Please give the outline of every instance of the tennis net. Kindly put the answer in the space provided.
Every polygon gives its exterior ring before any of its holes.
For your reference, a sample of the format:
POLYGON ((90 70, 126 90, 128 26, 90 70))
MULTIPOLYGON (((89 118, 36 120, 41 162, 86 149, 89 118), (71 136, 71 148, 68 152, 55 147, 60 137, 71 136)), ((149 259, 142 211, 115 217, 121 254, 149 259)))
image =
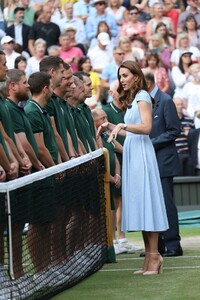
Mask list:
POLYGON ((0 300, 19 299, 49 299, 54 295, 74 285, 100 269, 108 259, 106 219, 106 204, 104 190, 105 159, 100 149, 76 159, 12 181, 0 184, 0 300))

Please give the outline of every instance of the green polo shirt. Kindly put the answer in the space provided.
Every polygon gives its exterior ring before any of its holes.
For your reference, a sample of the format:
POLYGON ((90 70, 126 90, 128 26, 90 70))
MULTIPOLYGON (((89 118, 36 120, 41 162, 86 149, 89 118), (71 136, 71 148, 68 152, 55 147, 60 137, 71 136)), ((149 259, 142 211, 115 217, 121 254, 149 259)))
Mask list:
POLYGON ((0 121, 1 121, 3 126, 6 133, 14 142, 15 143, 14 129, 12 120, 10 114, 10 113, 6 105, 2 95, 0 95, 0 121))
POLYGON ((94 139, 96 140, 96 133, 95 129, 94 122, 91 112, 91 111, 88 105, 83 102, 84 103, 82 103, 78 106, 82 111, 89 124, 89 127, 91 131, 91 133, 94 139))
MULTIPOLYGON (((115 106, 113 102, 110 103, 106 105, 102 106, 102 108, 106 113, 108 117, 108 121, 113 124, 125 123, 124 122, 124 112, 122 110, 115 106)), ((118 135, 116 139, 119 143, 123 146, 125 140, 125 136, 118 135)), ((118 159, 120 163, 121 166, 122 164, 122 154, 118 153, 116 153, 118 159)))
POLYGON ((31 125, 27 116, 23 108, 17 105, 12 101, 9 99, 6 100, 6 105, 10 113, 13 123, 15 133, 19 133, 21 132, 25 133, 26 136, 28 141, 32 147, 37 157, 38 157, 38 149, 31 126, 31 125))
POLYGON ((55 164, 58 164, 58 150, 55 137, 53 130, 48 112, 40 106, 37 102, 32 99, 31 100, 30 99, 25 107, 25 111, 30 122, 32 129, 33 133, 43 133, 44 141, 46 148, 48 149, 55 164))
POLYGON ((65 147, 66 152, 69 154, 68 140, 67 137, 65 122, 64 112, 60 104, 59 100, 60 98, 55 94, 53 94, 52 97, 52 101, 49 102, 45 107, 51 118, 51 116, 53 116, 55 121, 56 128, 62 140, 65 147))
POLYGON ((78 153, 78 140, 76 132, 74 120, 72 115, 70 106, 67 101, 63 100, 64 99, 59 98, 59 102, 64 113, 65 125, 65 126, 71 137, 73 146, 76 152, 78 153))
POLYGON ((91 152, 95 150, 95 145, 93 136, 92 136, 89 123, 84 115, 82 110, 79 107, 75 108, 71 107, 72 115, 74 119, 75 127, 77 131, 78 136, 82 142, 87 152, 89 153, 91 148, 91 152))
MULTIPOLYGON (((124 123, 124 112, 120 109, 115 106, 113 103, 113 102, 106 105, 102 106, 102 108, 106 113, 108 117, 108 121, 113 124, 117 124, 116 125, 120 123, 124 123)), ((118 135, 117 137, 117 141, 122 145, 124 144, 125 137, 123 136, 118 135)))
POLYGON ((1 130, 0 133, 0 144, 1 144, 8 159, 9 159, 9 156, 7 147, 3 136, 1 130))

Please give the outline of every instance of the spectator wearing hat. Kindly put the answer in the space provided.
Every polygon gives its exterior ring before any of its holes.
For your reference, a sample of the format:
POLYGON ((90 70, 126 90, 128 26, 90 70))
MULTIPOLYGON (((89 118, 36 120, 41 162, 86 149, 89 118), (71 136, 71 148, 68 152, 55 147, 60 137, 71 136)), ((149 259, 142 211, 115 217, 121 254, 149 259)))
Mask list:
POLYGON ((96 37, 91 40, 90 44, 89 49, 88 51, 95 47, 98 43, 97 36, 98 38, 99 33, 104 32, 108 33, 110 38, 110 42, 107 46, 107 50, 109 47, 110 51, 112 51, 114 47, 114 43, 112 37, 111 39, 110 29, 108 25, 105 21, 100 21, 98 24, 96 37))
POLYGON ((31 28, 29 35, 28 45, 29 51, 33 57, 34 53, 35 55, 34 47, 34 43, 37 39, 41 38, 45 40, 47 45, 47 48, 53 45, 58 45, 59 40, 60 32, 59 26, 51 21, 52 12, 50 7, 48 5, 44 5, 42 9, 41 21, 37 22, 35 22, 33 26, 31 28))
POLYGON ((93 3, 93 4, 96 9, 96 13, 88 18, 86 23, 86 27, 85 27, 87 39, 90 41, 94 38, 96 37, 98 24, 101 21, 106 21, 110 29, 111 38, 112 37, 116 37, 118 33, 118 30, 117 23, 114 17, 107 13, 106 10, 107 4, 106 0, 94 0, 93 3))
POLYGON ((17 43, 21 45, 24 51, 28 52, 28 38, 30 30, 31 27, 27 25, 23 24, 24 16, 24 8, 22 7, 16 7, 14 10, 14 17, 15 21, 14 24, 6 28, 6 34, 12 37, 15 41, 17 43))
POLYGON ((94 14, 95 14, 96 10, 95 9, 92 5, 90 0, 79 0, 78 2, 74 3, 74 17, 80 18, 84 23, 85 24, 87 20, 88 17, 94 14))
POLYGON ((20 54, 14 51, 14 42, 15 42, 13 38, 12 37, 7 35, 8 36, 4 36, 1 40, 1 44, 6 57, 6 64, 8 69, 13 69, 14 67, 15 60, 20 54))
POLYGON ((59 23, 60 31, 63 32, 70 26, 77 30, 76 31, 75 39, 77 42, 78 43, 84 44, 86 40, 86 35, 83 21, 79 18, 75 17, 73 17, 73 4, 70 2, 66 2, 64 6, 65 14, 66 12, 66 17, 62 19, 59 23))
POLYGON ((59 40, 61 48, 60 49, 60 56, 64 61, 65 62, 71 65, 72 70, 74 73, 78 71, 78 62, 81 57, 83 57, 83 53, 80 48, 76 47, 73 47, 71 44, 71 38, 69 33, 68 32, 64 32, 62 33, 61 34, 59 40))
POLYGON ((98 35, 97 39, 99 44, 92 49, 88 51, 88 57, 90 58, 92 67, 92 70, 98 73, 102 73, 102 71, 108 64, 112 62, 113 58, 112 52, 107 48, 110 42, 110 38, 108 33, 104 32, 102 32, 98 35))
POLYGON ((86 55, 86 51, 84 46, 83 44, 76 41, 76 32, 77 32, 76 28, 72 25, 67 25, 69 26, 65 27, 65 33, 66 31, 69 35, 71 40, 71 46, 80 48, 84 55, 86 55))
POLYGON ((176 97, 184 98, 183 92, 183 88, 185 84, 193 80, 193 78, 191 75, 189 68, 192 63, 192 58, 191 60, 192 52, 186 50, 181 52, 178 66, 174 66, 171 73, 172 79, 175 85, 175 93, 176 97))

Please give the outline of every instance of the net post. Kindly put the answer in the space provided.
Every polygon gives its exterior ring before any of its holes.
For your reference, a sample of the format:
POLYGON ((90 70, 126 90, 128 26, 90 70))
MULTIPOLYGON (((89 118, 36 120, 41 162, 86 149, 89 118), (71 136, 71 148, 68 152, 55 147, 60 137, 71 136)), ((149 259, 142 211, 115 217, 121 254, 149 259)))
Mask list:
POLYGON ((10 193, 11 192, 7 191, 7 202, 8 218, 8 231, 9 247, 9 271, 11 279, 14 279, 14 275, 13 262, 13 255, 12 238, 12 230, 11 213, 10 197, 10 193))
POLYGON ((108 250, 108 262, 116 262, 116 260, 114 248, 113 244, 112 227, 111 211, 110 194, 110 170, 109 157, 109 153, 107 149, 105 148, 103 148, 103 153, 105 161, 105 167, 104 184, 105 193, 106 203, 106 224, 107 232, 108 250))

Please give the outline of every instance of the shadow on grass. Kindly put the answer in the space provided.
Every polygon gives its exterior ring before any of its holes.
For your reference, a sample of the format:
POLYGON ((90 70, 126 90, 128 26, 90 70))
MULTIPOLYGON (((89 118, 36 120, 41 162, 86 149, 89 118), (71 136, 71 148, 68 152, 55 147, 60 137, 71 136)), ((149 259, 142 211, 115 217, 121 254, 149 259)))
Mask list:
MULTIPOLYGON (((133 271, 141 267, 142 265, 142 258, 139 257, 139 253, 121 255, 117 256, 117 262, 112 264, 107 264, 97 273, 93 275, 74 287, 52 298, 52 300, 128 300, 183 300, 195 300, 199 299, 200 252, 199 249, 184 249, 184 256, 173 258, 164 258, 164 272, 160 275, 151 276, 133 275, 133 271)), ((200 236, 199 228, 185 229, 181 229, 181 234, 183 238, 194 237, 196 240, 198 235, 200 236)), ((133 242, 142 244, 141 233, 130 233, 126 236, 133 242)))

